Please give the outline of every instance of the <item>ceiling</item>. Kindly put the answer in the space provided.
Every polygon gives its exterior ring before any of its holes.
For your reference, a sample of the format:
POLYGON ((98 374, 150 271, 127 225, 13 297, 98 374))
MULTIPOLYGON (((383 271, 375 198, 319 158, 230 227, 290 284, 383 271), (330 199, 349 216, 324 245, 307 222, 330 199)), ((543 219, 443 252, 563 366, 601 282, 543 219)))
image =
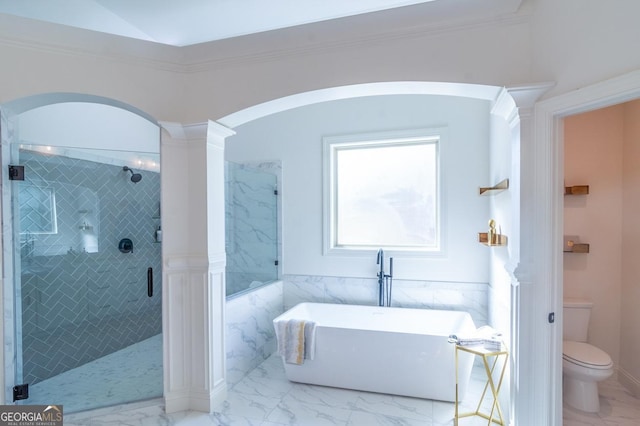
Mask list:
POLYGON ((0 0, 0 13, 10 15, 143 40, 174 46, 185 46, 318 22, 401 8, 419 5, 427 8, 424 20, 439 20, 474 13, 490 14, 512 12, 517 8, 522 0, 179 0, 0 0))
POLYGON ((183 46, 294 26, 437 0, 204 0, 20 0, 0 0, 0 12, 59 24, 177 46, 183 46))

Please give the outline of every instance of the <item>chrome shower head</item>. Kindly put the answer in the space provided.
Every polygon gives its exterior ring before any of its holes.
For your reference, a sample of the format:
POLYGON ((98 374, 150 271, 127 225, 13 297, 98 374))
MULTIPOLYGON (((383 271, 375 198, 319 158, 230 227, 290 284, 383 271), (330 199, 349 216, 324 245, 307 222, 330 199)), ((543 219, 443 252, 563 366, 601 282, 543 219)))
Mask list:
POLYGON ((133 183, 137 183, 138 182, 142 179, 142 175, 138 173, 134 173, 132 169, 127 166, 123 166, 123 171, 127 171, 131 172, 131 178, 130 178, 133 183))

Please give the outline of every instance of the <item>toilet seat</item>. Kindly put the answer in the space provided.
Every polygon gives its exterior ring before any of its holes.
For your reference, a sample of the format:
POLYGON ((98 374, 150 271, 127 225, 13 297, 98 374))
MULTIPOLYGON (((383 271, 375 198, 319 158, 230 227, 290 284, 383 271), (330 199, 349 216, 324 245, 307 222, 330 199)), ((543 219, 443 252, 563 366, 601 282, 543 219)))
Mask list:
POLYGON ((610 357, 607 353, 596 347, 587 343, 571 341, 563 341, 563 359, 574 364, 591 369, 608 369, 612 367, 613 363, 610 357))

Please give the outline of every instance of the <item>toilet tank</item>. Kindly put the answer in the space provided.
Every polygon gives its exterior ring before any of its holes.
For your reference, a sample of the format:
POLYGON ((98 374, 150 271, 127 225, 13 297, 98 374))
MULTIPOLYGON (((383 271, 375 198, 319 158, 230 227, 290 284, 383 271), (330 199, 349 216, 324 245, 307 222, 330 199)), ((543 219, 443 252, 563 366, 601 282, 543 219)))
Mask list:
POLYGON ((587 339, 590 315, 593 304, 591 301, 585 299, 569 298, 565 298, 563 305, 563 340, 568 340, 580 342, 586 342, 587 339))

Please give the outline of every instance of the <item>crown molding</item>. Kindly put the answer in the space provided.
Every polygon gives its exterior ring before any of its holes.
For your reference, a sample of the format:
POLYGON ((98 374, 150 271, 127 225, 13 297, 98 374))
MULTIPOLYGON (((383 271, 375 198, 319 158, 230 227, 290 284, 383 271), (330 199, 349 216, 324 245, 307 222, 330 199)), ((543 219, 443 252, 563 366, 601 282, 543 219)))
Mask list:
POLYGON ((447 20, 439 22, 406 23, 399 18, 388 22, 391 29, 380 32, 380 23, 388 23, 379 16, 368 21, 361 17, 340 19, 200 44, 182 47, 178 47, 48 23, 0 14, 0 45, 63 55, 72 55, 78 57, 90 57, 172 72, 191 74, 233 66, 280 61, 287 58, 310 56, 334 51, 358 49, 366 46, 390 44, 408 40, 491 28, 529 23, 531 11, 524 9, 511 14, 460 20, 447 20), (355 19, 365 20, 361 25, 349 25, 355 19))
MULTIPOLYGON (((208 44, 184 47, 184 71, 191 73, 241 65, 274 62, 289 58, 311 56, 339 50, 356 50, 365 47, 369 47, 395 43, 409 40, 493 28, 497 26, 510 26, 530 23, 531 13, 521 13, 515 15, 494 17, 460 21, 452 21, 436 23, 428 23, 411 26, 401 26, 385 31, 380 31, 379 27, 364 31, 337 39, 319 41, 280 48, 268 47, 264 49, 243 53, 243 49, 227 48, 228 52, 222 55, 218 53, 215 57, 210 56, 214 49, 208 49, 208 44)), ((242 38, 255 38, 252 48, 260 45, 260 34, 248 36, 242 38)), ((299 34, 284 38, 305 38, 305 33, 299 34)), ((303 31, 298 28, 278 30, 282 33, 289 31, 303 31)), ((223 40, 219 42, 211 42, 221 44, 227 42, 223 40)), ((309 26, 322 24, 309 24, 309 26)))
POLYGON ((26 49, 38 52, 79 57, 91 57, 108 61, 115 61, 137 66, 144 66, 161 70, 176 72, 184 71, 181 49, 172 46, 87 30, 12 16, 0 13, 0 45, 21 49, 26 49))
MULTIPOLYGON (((211 121, 207 122, 185 124, 173 122, 160 121, 158 124, 169 134, 172 139, 177 140, 181 140, 188 141, 190 140, 207 139, 209 123, 215 123, 211 121)), ((224 127, 219 125, 217 126, 224 127)))

